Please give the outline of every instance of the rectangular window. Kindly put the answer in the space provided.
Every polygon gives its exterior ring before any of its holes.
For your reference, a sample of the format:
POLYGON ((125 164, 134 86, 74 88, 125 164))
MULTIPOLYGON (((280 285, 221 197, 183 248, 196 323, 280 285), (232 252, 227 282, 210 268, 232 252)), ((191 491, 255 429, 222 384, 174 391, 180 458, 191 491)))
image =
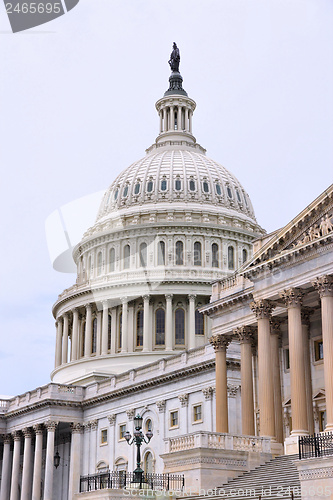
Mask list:
POLYGON ((120 424, 119 427, 119 440, 122 440, 126 438, 124 437, 126 432, 126 424, 120 424))
POLYGON ((324 358, 323 346, 323 342, 322 339, 320 339, 315 341, 314 342, 314 351, 315 361, 323 360, 324 358))
POLYGON ((179 418, 178 417, 178 410, 174 411, 171 411, 170 414, 170 427, 178 427, 179 418))
POLYGON ((202 422, 202 405, 200 404, 193 406, 193 422, 202 422))
POLYGON ((101 439, 100 444, 103 445, 107 444, 108 438, 107 431, 108 433, 107 429, 102 429, 101 432, 101 439))
POLYGON ((285 370, 289 370, 290 368, 290 363, 289 348, 285 348, 284 351, 284 364, 285 370))
POLYGON ((325 430, 326 424, 326 411, 324 410, 319 412, 319 431, 322 432, 325 430))

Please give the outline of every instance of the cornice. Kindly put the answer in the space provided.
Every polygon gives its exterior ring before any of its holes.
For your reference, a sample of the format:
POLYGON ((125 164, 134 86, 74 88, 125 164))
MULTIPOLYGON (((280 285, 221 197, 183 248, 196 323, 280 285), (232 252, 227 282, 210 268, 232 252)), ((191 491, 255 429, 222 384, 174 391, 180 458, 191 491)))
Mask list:
POLYGON ((253 295, 252 291, 247 293, 239 292, 239 293, 222 298, 208 304, 200 308, 199 311, 204 313, 208 315, 211 315, 223 309, 230 308, 234 307, 237 304, 244 303, 248 303, 253 300, 253 295))

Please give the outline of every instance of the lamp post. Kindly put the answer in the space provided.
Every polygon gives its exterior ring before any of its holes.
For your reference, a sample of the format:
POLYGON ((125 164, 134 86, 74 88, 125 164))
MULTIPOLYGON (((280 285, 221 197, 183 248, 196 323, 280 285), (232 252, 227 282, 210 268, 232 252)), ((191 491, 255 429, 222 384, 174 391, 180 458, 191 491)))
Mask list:
POLYGON ((134 423, 135 429, 133 439, 129 431, 126 431, 124 436, 128 444, 131 445, 134 443, 137 447, 137 466, 133 473, 133 483, 140 483, 140 488, 143 481, 143 471, 141 467, 141 457, 140 448, 143 442, 148 444, 153 436, 152 431, 148 430, 145 437, 142 431, 142 426, 143 418, 138 414, 134 419, 134 423))

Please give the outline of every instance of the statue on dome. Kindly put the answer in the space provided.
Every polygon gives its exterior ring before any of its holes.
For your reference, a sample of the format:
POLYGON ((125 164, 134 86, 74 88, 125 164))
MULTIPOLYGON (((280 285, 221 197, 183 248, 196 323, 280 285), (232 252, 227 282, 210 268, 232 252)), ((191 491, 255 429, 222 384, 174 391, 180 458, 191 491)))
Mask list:
POLYGON ((176 43, 174 41, 173 45, 173 49, 172 52, 170 56, 170 60, 168 62, 173 73, 174 72, 179 72, 180 56, 180 52, 178 48, 176 43))

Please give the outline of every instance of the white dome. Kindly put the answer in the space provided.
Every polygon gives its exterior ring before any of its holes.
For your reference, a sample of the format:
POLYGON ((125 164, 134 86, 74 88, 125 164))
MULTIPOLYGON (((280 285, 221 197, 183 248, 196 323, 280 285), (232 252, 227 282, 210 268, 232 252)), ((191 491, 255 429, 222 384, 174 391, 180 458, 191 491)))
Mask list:
POLYGON ((189 145, 174 149, 171 145, 159 148, 132 164, 117 177, 106 192, 99 210, 97 221, 113 212, 132 207, 137 211, 141 205, 159 205, 163 210, 163 205, 170 204, 175 205, 180 203, 186 205, 200 204, 201 208, 214 205, 220 213, 235 211, 255 221, 255 215, 249 197, 240 183, 225 167, 208 158, 200 151, 196 151, 189 145))

